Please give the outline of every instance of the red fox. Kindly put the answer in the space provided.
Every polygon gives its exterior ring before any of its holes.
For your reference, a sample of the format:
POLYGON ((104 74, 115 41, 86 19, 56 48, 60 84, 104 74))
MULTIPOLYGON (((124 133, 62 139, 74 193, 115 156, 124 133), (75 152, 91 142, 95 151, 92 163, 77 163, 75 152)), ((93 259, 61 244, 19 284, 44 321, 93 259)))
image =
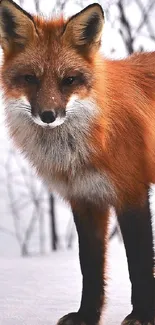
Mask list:
POLYGON ((71 205, 79 238, 79 252, 83 283, 82 295, 80 308, 77 312, 66 315, 57 323, 61 325, 98 325, 105 299, 105 263, 109 210, 112 205, 116 211, 125 246, 132 289, 132 295, 131 300, 133 308, 130 314, 123 321, 122 325, 153 325, 155 313, 155 288, 153 274, 154 263, 151 218, 149 202, 149 185, 155 182, 155 53, 138 53, 122 60, 111 60, 103 57, 100 51, 102 31, 104 24, 104 14, 100 5, 96 3, 89 6, 77 14, 66 20, 63 18, 50 20, 30 15, 11 0, 0 0, 0 41, 4 54, 4 59, 1 71, 1 84, 3 88, 5 103, 6 118, 10 135, 27 158, 35 167, 40 176, 71 205))

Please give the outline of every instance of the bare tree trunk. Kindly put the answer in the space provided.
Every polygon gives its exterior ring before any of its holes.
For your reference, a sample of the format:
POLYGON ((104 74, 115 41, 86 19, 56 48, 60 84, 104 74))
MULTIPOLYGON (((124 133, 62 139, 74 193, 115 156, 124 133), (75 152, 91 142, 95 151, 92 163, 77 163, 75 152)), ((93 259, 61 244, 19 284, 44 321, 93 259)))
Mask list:
POLYGON ((49 199, 50 205, 50 228, 51 244, 51 250, 57 251, 55 250, 57 250, 58 242, 58 238, 56 228, 56 219, 54 205, 54 198, 52 194, 51 194, 49 199))

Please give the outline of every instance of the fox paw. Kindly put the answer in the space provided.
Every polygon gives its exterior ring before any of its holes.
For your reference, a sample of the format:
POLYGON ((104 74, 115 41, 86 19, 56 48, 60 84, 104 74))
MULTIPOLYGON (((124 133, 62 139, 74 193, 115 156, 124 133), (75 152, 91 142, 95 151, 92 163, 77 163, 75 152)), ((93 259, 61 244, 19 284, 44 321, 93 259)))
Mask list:
POLYGON ((131 312, 131 314, 127 316, 124 320, 121 325, 155 325, 154 321, 146 320, 142 319, 139 317, 135 317, 135 314, 134 316, 131 312))
POLYGON ((63 317, 58 321, 57 325, 87 325, 84 320, 83 321, 78 313, 71 313, 69 314, 68 314, 63 317))
POLYGON ((122 325, 153 325, 155 324, 146 321, 144 322, 138 321, 140 320, 132 319, 127 319, 129 320, 124 320, 122 323, 122 325))

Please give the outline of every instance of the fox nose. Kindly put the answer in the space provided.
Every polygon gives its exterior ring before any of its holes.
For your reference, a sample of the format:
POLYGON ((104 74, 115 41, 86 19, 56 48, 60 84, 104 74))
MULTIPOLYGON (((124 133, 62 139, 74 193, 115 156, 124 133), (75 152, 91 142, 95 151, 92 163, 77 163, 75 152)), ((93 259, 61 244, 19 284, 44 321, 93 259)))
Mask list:
POLYGON ((56 117, 56 113, 53 111, 45 111, 41 113, 40 116, 41 120, 45 123, 49 124, 55 121, 56 117))

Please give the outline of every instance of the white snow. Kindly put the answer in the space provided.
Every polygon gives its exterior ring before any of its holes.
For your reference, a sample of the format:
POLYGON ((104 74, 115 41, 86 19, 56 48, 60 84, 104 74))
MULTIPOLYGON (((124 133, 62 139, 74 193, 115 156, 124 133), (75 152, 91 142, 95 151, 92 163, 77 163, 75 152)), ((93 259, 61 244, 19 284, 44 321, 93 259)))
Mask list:
MULTIPOLYGON (((79 307, 81 287, 81 277, 78 259, 78 252, 74 250, 69 252, 52 254, 50 257, 22 259, 0 259, 1 266, 0 271, 0 325, 55 325, 58 319, 68 312, 76 311, 79 307)), ((131 311, 130 300, 130 287, 128 277, 126 261, 123 247, 116 240, 110 243, 108 268, 107 304, 102 319, 102 324, 109 325, 119 325, 123 319, 131 311)))

